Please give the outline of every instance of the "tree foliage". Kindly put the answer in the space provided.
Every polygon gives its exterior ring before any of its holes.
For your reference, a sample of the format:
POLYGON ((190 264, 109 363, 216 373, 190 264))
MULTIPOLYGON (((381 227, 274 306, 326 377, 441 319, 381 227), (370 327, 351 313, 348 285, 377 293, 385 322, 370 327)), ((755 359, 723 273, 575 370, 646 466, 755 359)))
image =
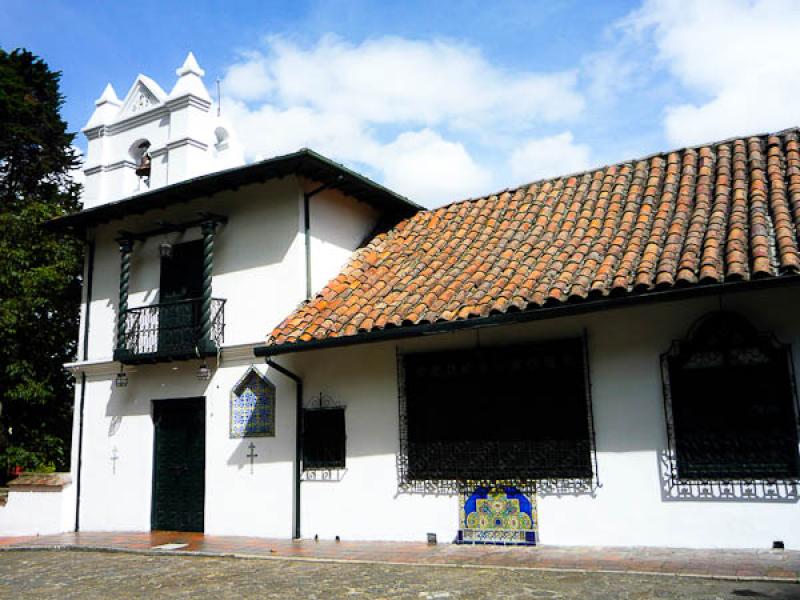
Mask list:
POLYGON ((26 50, 5 51, 0 48, 0 480, 7 466, 19 465, 28 469, 48 467, 63 469, 68 466, 73 398, 72 381, 61 365, 74 358, 79 320, 81 249, 79 242, 47 231, 42 225, 50 219, 78 210, 80 186, 72 181, 71 171, 79 165, 73 145, 74 134, 69 133, 60 112, 64 100, 59 90, 60 73, 51 71, 46 63, 26 50))

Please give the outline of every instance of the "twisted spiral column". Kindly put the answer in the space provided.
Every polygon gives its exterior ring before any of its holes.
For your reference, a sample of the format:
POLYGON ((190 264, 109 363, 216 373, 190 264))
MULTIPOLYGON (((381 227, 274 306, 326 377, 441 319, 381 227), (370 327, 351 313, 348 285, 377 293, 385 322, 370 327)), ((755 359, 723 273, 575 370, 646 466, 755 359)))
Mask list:
POLYGON ((130 260, 133 244, 133 240, 129 238, 121 238, 119 241, 120 255, 120 275, 117 330, 117 350, 121 351, 125 349, 126 333, 126 324, 128 305, 129 286, 130 276, 130 260))
POLYGON ((203 238, 202 259, 202 291, 200 311, 200 329, 199 350, 215 350, 211 337, 211 325, 212 282, 214 251, 214 237, 217 224, 215 221, 207 221, 201 224, 201 230, 203 238))

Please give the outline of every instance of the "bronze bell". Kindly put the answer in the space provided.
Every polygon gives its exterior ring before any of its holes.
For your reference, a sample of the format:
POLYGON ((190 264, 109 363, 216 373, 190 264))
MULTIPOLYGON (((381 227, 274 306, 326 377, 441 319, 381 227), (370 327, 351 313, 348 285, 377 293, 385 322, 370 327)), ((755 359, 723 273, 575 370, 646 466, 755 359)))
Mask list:
POLYGON ((148 152, 147 154, 146 150, 142 155, 140 162, 135 171, 136 175, 140 177, 149 177, 151 172, 151 159, 148 152))

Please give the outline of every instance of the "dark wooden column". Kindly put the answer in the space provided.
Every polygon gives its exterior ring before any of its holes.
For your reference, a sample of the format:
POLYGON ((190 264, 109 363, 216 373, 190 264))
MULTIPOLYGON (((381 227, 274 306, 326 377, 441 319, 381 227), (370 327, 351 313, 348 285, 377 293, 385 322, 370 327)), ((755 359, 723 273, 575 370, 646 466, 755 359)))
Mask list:
POLYGON ((217 348, 215 342, 211 340, 211 327, 212 282, 214 255, 214 240, 217 223, 214 219, 202 222, 201 229, 203 240, 202 269, 202 291, 200 311, 200 328, 199 351, 216 352, 217 348))
POLYGON ((130 276, 130 259, 133 246, 133 240, 129 238, 119 238, 120 256, 120 274, 119 293, 118 312, 117 335, 117 353, 123 353, 126 345, 126 324, 128 305, 129 284, 130 276))

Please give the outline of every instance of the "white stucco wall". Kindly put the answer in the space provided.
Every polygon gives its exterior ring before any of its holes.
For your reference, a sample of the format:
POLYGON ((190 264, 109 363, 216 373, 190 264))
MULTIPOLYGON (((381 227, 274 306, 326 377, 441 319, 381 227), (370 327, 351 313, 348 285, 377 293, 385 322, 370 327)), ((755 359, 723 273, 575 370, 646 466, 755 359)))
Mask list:
MULTIPOLYGON (((556 545, 645 545, 687 547, 770 547, 773 540, 783 540, 789 548, 800 548, 800 509, 797 501, 673 499, 664 489, 659 459, 666 446, 659 356, 676 339, 682 338, 697 318, 720 307, 716 297, 640 307, 481 330, 480 343, 490 345, 563 338, 588 333, 599 485, 593 494, 538 496, 540 543, 556 545)), ((81 513, 82 530, 149 530, 152 491, 153 399, 206 396, 206 472, 205 531, 214 534, 288 537, 292 534, 295 386, 285 376, 258 364, 277 387, 275 438, 229 439, 229 391, 255 360, 243 347, 225 357, 209 383, 195 380, 196 361, 130 368, 128 388, 113 388, 113 369, 92 367, 86 395, 81 513), (253 473, 246 455, 251 441, 255 447, 253 473), (118 457, 114 475, 111 458, 115 447, 118 457)), ((476 343, 475 331, 288 355, 277 360, 303 376, 306 404, 323 392, 346 406, 347 468, 340 481, 305 481, 301 484, 303 537, 422 541, 432 531, 443 543, 455 538, 459 500, 454 496, 404 493, 398 489, 396 461, 399 444, 396 352, 469 347, 476 343)), ((800 325, 794 316, 800 290, 784 289, 729 295, 723 301, 723 308, 740 311, 760 330, 774 332, 783 342, 800 343, 800 325)))
POLYGON ((96 108, 83 131, 87 139, 87 153, 84 166, 85 182, 81 199, 86 209, 199 175, 244 164, 243 150, 229 122, 215 111, 211 98, 202 80, 203 72, 191 54, 178 72, 179 77, 169 94, 149 77, 138 75, 123 101, 118 98, 109 84, 95 104, 96 108), (150 143, 148 151, 152 159, 149 181, 142 180, 134 173, 141 153, 132 152, 143 140, 150 143))
MULTIPOLYGON (((292 509, 292 464, 294 453, 294 393, 284 377, 268 374, 277 387, 276 437, 233 439, 229 437, 229 392, 253 361, 247 359, 227 362, 213 373, 211 381, 197 381, 195 374, 197 364, 193 361, 163 365, 146 365, 130 370, 128 388, 115 388, 111 372, 91 377, 87 388, 85 409, 80 528, 89 531, 148 531, 151 524, 153 462, 153 402, 175 398, 206 397, 206 470, 205 531, 218 534, 287 537, 291 535, 292 509), (249 461, 246 457, 251 441, 257 454, 251 475, 249 461)), ((259 368, 264 373, 267 368, 262 364, 259 368)))
MULTIPOLYGON (((89 360, 111 359, 114 346, 119 287, 120 255, 117 239, 121 230, 135 231, 154 229, 157 221, 176 222, 197 220, 197 213, 205 211, 228 216, 228 223, 217 228, 212 286, 214 298, 226 298, 225 345, 260 344, 271 330, 305 298, 305 251, 303 229, 302 191, 297 178, 288 177, 221 193, 210 199, 202 199, 110 223, 97 230, 89 336, 89 360)), ((352 252, 371 231, 377 219, 377 213, 372 207, 328 189, 311 200, 312 222, 312 273, 313 289, 317 290, 335 276, 352 252)), ((135 244, 131 257, 129 298, 128 303, 131 308, 153 304, 159 301, 160 260, 158 246, 165 238, 157 236, 135 244)), ((201 239, 200 227, 196 226, 182 234, 172 233, 165 237, 172 243, 201 239)))
POLYGON ((64 488, 34 489, 11 489, 5 506, 0 506, 0 535, 11 536, 48 535, 71 531, 74 527, 75 505, 75 493, 74 486, 67 484, 64 488))
MULTIPOLYGON (((338 274, 349 258, 353 249, 370 234, 378 218, 378 212, 368 204, 356 200, 334 189, 327 189, 309 198, 311 257, 311 284, 312 294, 316 294, 333 278, 338 274)), ((314 182, 302 181, 305 192, 313 191, 318 185, 314 182)))
MULTIPOLYGON (((540 541, 548 545, 646 545, 688 547, 771 547, 772 540, 783 540, 790 548, 800 548, 800 507, 797 500, 778 502, 763 499, 713 500, 672 499, 662 488, 660 458, 666 447, 666 438, 659 358, 674 339, 682 338, 697 318, 720 307, 717 297, 669 303, 482 330, 479 341, 485 345, 575 337, 587 330, 600 487, 591 495, 538 496, 540 541)), ((464 332, 408 341, 308 352, 280 360, 303 374, 307 399, 322 391, 346 405, 347 449, 347 472, 341 481, 302 483, 302 535, 354 539, 424 540, 427 532, 436 532, 440 540, 452 540, 457 529, 458 505, 455 497, 398 493, 395 458, 399 444, 395 348, 403 352, 474 346, 477 334, 464 332)), ((795 311, 800 291, 786 289, 731 295, 724 299, 724 308, 742 312, 761 330, 773 331, 783 342, 800 343, 800 326, 795 311)))
MULTIPOLYGON (((229 439, 229 391, 252 363, 257 362, 251 348, 305 298, 305 259, 302 220, 302 187, 294 176, 247 187, 101 226, 95 233, 95 259, 88 340, 88 359, 75 364, 77 376, 72 456, 73 481, 77 479, 79 427, 83 372, 87 378, 84 400, 80 522, 82 530, 141 531, 150 529, 153 456, 153 400, 202 396, 206 397, 206 532, 286 537, 292 535, 292 462, 294 458, 294 387, 283 375, 270 374, 279 394, 275 438, 229 439), (195 220, 201 210, 228 216, 228 222, 217 230, 212 288, 214 298, 225 298, 225 341, 219 365, 212 358, 208 361, 214 372, 211 382, 199 382, 195 375, 200 360, 125 368, 130 380, 127 388, 115 388, 113 382, 119 366, 111 360, 115 341, 120 262, 117 238, 120 231, 139 231, 155 228, 157 221, 176 222, 195 220), (252 476, 245 456, 252 440, 257 455, 252 476), (116 473, 111 457, 116 447, 116 473)), ((314 199, 316 253, 312 254, 313 271, 319 286, 335 275, 349 254, 373 228, 377 213, 370 207, 329 191, 314 199)), ((130 308, 158 303, 160 268, 158 246, 161 236, 136 244, 131 257, 130 308)), ((180 234, 168 234, 172 243, 200 239, 199 226, 180 234)), ((80 351, 82 356, 86 306, 82 305, 80 351)))

